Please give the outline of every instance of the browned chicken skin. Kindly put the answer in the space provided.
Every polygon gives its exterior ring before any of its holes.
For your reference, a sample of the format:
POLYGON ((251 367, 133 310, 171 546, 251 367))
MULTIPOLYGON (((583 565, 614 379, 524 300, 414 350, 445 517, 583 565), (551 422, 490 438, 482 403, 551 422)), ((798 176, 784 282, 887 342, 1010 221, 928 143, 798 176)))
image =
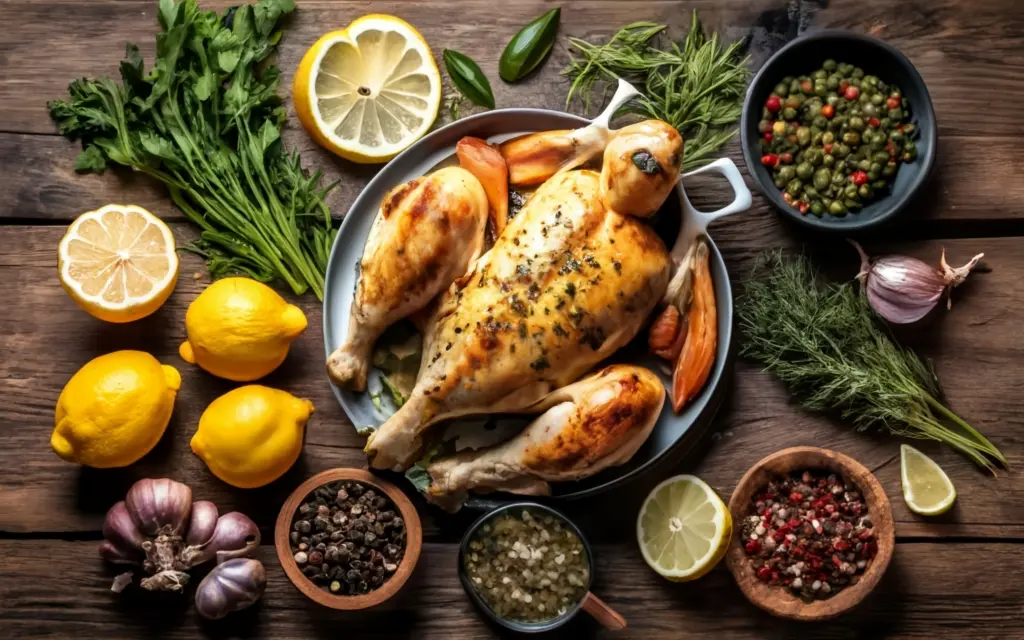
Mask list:
POLYGON ((488 213, 488 201, 483 187, 475 176, 461 168, 449 167, 395 188, 385 197, 366 242, 360 266, 360 273, 349 321, 348 333, 345 343, 328 358, 327 366, 331 379, 340 386, 360 391, 365 390, 372 349, 378 337, 388 326, 424 308, 457 277, 465 273, 468 267, 482 253, 488 213))
POLYGON ((407 403, 371 436, 366 449, 375 468, 405 469, 414 461, 421 447, 420 434, 431 424, 460 415, 527 410, 551 392, 570 383, 631 340, 664 293, 671 265, 667 249, 650 227, 640 220, 608 209, 602 196, 600 175, 590 170, 561 172, 543 184, 498 239, 492 250, 480 259, 443 302, 429 336, 417 384, 407 403))
POLYGON ((546 495, 550 493, 550 482, 570 481, 588 477, 602 470, 628 461, 649 435, 663 407, 665 392, 661 379, 645 368, 627 365, 613 365, 551 394, 531 410, 545 411, 516 436, 505 443, 479 451, 467 451, 433 462, 427 470, 432 480, 427 499, 451 511, 458 510, 470 491, 484 492, 498 490, 529 495, 546 495))

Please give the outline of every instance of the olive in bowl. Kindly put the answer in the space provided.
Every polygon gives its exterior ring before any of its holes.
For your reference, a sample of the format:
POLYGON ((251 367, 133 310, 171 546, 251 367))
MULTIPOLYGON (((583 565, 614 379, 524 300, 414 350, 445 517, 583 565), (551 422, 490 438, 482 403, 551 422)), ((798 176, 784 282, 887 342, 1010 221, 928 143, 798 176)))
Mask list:
POLYGON ((827 30, 810 33, 788 44, 768 60, 752 81, 746 97, 741 120, 742 151, 750 173, 762 194, 786 216, 805 226, 820 230, 848 233, 868 229, 889 220, 904 209, 929 176, 936 156, 936 120, 927 88, 910 62, 891 45, 867 36, 840 30, 827 30))

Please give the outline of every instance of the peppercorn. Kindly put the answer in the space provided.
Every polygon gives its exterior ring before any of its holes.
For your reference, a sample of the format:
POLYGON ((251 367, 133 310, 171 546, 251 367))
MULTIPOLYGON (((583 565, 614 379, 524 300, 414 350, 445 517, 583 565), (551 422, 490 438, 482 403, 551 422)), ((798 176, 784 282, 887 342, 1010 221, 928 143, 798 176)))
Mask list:
POLYGON ((318 488, 311 493, 298 508, 289 538, 294 558, 304 574, 322 588, 339 595, 366 593, 381 586, 398 568, 403 558, 406 536, 403 523, 390 500, 372 488, 355 481, 336 481, 318 488))

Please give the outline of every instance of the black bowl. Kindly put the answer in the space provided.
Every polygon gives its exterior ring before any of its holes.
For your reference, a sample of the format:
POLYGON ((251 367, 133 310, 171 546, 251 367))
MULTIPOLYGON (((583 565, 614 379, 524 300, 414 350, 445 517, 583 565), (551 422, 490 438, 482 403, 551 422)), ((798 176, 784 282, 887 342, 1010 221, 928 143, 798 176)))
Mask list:
POLYGON ((532 623, 516 621, 500 616, 492 610, 471 582, 465 571, 464 558, 471 541, 481 526, 503 513, 519 509, 523 509, 552 515, 566 527, 578 536, 582 543, 590 566, 589 581, 586 586, 589 591, 594 575, 594 561, 591 548, 588 541, 579 528, 560 511, 539 503, 527 501, 521 501, 500 506, 482 515, 466 530, 461 542, 458 555, 458 576, 465 591, 480 611, 493 622, 508 629, 522 633, 539 633, 549 631, 567 624, 582 608, 584 597, 565 613, 552 619, 532 623))
POLYGON ((878 39, 844 30, 822 30, 807 34, 791 42, 773 55, 756 74, 748 89, 743 109, 740 128, 744 159, 758 189, 775 207, 798 223, 814 229, 842 233, 861 231, 882 224, 902 211, 925 182, 933 167, 936 155, 937 131, 935 115, 927 88, 916 69, 896 48, 878 39), (889 84, 897 86, 909 103, 911 119, 917 126, 917 159, 910 163, 901 163, 889 193, 873 201, 858 212, 839 217, 828 214, 818 217, 810 213, 803 215, 784 201, 781 190, 774 185, 770 171, 761 164, 760 134, 757 129, 763 106, 775 86, 786 75, 796 76, 813 72, 828 58, 858 66, 889 84))

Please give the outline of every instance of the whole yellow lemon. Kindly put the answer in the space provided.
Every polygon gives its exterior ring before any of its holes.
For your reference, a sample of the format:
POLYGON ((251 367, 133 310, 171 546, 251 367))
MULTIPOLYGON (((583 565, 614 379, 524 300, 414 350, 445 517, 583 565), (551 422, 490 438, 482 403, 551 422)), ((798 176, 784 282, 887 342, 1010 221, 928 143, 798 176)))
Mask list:
POLYGON ((179 354, 185 361, 199 366, 213 375, 235 381, 253 381, 268 375, 282 363, 287 355, 291 342, 305 330, 308 321, 301 309, 288 303, 270 287, 249 278, 233 277, 217 281, 200 294, 188 308, 185 321, 188 340, 179 347, 179 354))
POLYGON ((64 460, 99 468, 122 467, 137 461, 152 449, 161 438, 171 417, 176 394, 181 384, 181 378, 177 370, 168 365, 163 365, 147 352, 124 350, 97 357, 81 368, 67 383, 58 399, 55 414, 55 428, 51 437, 51 448, 64 460))
POLYGON ((254 488, 268 484, 283 475, 296 461, 301 451, 305 425, 315 408, 311 401, 298 398, 286 392, 259 385, 248 385, 233 390, 214 400, 201 416, 197 430, 191 441, 191 448, 198 457, 202 459, 216 476, 227 483, 240 488, 254 488))

